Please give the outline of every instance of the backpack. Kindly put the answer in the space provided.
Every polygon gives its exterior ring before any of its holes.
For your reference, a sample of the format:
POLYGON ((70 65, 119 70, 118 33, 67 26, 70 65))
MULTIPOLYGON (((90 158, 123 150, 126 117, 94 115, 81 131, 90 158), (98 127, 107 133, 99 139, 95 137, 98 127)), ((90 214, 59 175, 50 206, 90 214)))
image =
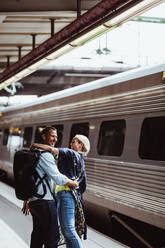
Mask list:
POLYGON ((46 180, 46 174, 41 178, 39 174, 37 173, 36 168, 40 158, 40 155, 47 151, 40 151, 36 149, 32 150, 33 151, 23 149, 23 150, 16 151, 15 155, 14 156, 13 170, 15 183, 15 193, 17 198, 21 200, 27 200, 33 196, 35 196, 39 198, 43 198, 45 196, 46 192, 46 187, 43 181, 45 178, 46 180), (39 195, 37 192, 38 187, 41 183, 43 187, 43 194, 39 195), (40 179, 36 185, 36 182, 38 178, 40 179))

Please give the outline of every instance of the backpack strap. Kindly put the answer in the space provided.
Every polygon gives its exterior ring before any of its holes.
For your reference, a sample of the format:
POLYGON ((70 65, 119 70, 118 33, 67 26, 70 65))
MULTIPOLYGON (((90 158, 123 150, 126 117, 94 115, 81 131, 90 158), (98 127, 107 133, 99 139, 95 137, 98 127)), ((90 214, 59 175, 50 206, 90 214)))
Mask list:
POLYGON ((43 181, 45 178, 46 180, 46 175, 47 177, 46 173, 43 177, 40 177, 40 176, 36 170, 35 169, 35 173, 36 173, 38 178, 40 179, 38 183, 37 182, 36 186, 38 190, 38 186, 41 184, 42 184, 43 190, 43 194, 42 194, 35 193, 34 197, 35 196, 39 198, 43 198, 46 194, 47 190, 46 191, 46 187, 43 181))
MULTIPOLYGON (((39 188, 37 187, 41 184, 42 184, 43 190, 43 194, 41 194, 35 193, 34 196, 36 196, 36 197, 41 199, 45 196, 47 191, 46 188, 45 184, 43 180, 45 180, 47 175, 46 174, 42 177, 40 176, 36 169, 34 171, 35 175, 34 175, 37 181, 37 177, 38 178, 40 179, 36 185, 37 190, 39 188)), ((39 156, 40 157, 42 153, 48 152, 46 151, 40 151, 39 149, 35 149, 37 152, 39 156)))
MULTIPOLYGON (((37 189, 38 187, 42 182, 43 190, 43 194, 37 194, 36 192, 35 196, 39 198, 43 198, 47 192, 45 184, 43 180, 45 180, 46 183, 52 196, 55 201, 56 201, 56 200, 55 196, 51 190, 50 185, 47 179, 47 175, 45 172, 45 174, 42 178, 36 170, 35 171, 35 172, 37 176, 40 180, 39 181, 36 185, 37 189)), ((48 152, 50 151, 42 151, 38 150, 41 156, 42 153, 48 152)))

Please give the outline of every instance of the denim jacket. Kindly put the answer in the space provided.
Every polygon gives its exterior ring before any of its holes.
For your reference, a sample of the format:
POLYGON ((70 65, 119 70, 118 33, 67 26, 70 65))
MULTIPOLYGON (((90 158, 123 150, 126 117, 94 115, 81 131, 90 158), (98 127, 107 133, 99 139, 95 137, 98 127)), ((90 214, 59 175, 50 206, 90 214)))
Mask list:
POLYGON ((58 167, 59 171, 66 176, 71 179, 79 178, 79 180, 78 180, 80 192, 81 194, 85 192, 86 188, 86 177, 84 160, 82 154, 79 153, 71 149, 67 148, 59 148, 58 167))

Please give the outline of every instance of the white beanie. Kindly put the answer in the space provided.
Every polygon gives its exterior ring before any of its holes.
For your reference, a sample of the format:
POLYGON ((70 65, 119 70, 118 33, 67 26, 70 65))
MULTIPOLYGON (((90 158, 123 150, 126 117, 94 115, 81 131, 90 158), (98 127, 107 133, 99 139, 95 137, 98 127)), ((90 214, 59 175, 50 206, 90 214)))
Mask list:
POLYGON ((83 152, 85 156, 86 155, 89 153, 90 149, 90 144, 89 140, 86 136, 78 134, 73 138, 76 138, 83 143, 85 150, 85 152, 83 152))

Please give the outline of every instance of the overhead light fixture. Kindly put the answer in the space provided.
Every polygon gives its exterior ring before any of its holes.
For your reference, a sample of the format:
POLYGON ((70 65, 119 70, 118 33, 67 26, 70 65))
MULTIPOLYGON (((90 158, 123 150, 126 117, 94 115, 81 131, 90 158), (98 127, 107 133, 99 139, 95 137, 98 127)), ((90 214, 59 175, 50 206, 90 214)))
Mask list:
POLYGON ((76 39, 70 43, 69 43, 73 48, 84 45, 86 43, 98 37, 106 32, 108 32, 113 29, 117 27, 117 25, 112 26, 110 27, 103 24, 96 28, 92 30, 87 33, 76 39))
POLYGON ((93 78, 98 77, 98 78, 110 76, 107 74, 103 74, 99 73, 101 74, 98 73, 94 74, 96 73, 91 74, 93 73, 88 74, 90 73, 84 73, 86 74, 82 73, 65 73, 64 76, 67 77, 85 77, 83 78, 88 77, 92 77, 93 78))
POLYGON ((31 74, 31 70, 28 68, 25 69, 17 73, 14 77, 18 80, 22 79, 24 76, 24 75, 28 76, 27 75, 31 74))
POLYGON ((45 58, 42 59, 35 63, 29 66, 28 68, 31 72, 35 71, 41 67, 42 66, 46 64, 47 62, 48 64, 48 60, 45 58))
POLYGON ((50 55, 49 55, 45 58, 48 60, 52 60, 57 58, 68 52, 74 48, 68 44, 66 45, 54 52, 50 55))
POLYGON ((10 86, 12 83, 17 81, 18 80, 14 77, 16 76, 14 76, 8 79, 4 82, 0 84, 0 90, 4 89, 6 87, 10 86))
POLYGON ((70 44, 73 48, 84 45, 86 43, 100 36, 101 35, 114 29, 123 23, 138 15, 153 7, 161 3, 162 2, 164 2, 164 0, 160 1, 161 0, 145 0, 134 6, 131 8, 130 8, 119 15, 105 23, 90 31, 78 38, 71 42, 70 44))
POLYGON ((159 4, 162 4, 160 3, 165 1, 164 0, 160 1, 161 0, 145 0, 134 6, 131 8, 130 8, 114 18, 113 18, 104 24, 108 27, 108 26, 110 27, 116 25, 120 25, 134 17, 143 13, 147 10, 148 10, 159 4))

